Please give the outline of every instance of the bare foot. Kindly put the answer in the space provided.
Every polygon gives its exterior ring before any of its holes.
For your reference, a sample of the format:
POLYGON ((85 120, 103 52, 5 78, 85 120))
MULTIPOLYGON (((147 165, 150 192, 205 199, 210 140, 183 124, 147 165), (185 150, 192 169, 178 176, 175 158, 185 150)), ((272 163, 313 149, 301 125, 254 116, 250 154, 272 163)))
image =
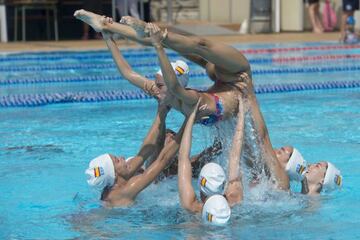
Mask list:
POLYGON ((138 37, 143 38, 148 36, 148 34, 145 30, 146 23, 143 21, 139 19, 129 16, 125 16, 121 18, 120 23, 126 24, 127 25, 133 28, 136 32, 138 36, 138 37))
POLYGON ((81 9, 76 11, 75 10, 74 17, 86 23, 92 27, 96 32, 100 32, 104 30, 104 26, 106 25, 106 21, 103 19, 106 17, 81 9))
POLYGON ((316 27, 313 29, 313 32, 319 34, 319 33, 323 33, 325 31, 323 29, 316 27))

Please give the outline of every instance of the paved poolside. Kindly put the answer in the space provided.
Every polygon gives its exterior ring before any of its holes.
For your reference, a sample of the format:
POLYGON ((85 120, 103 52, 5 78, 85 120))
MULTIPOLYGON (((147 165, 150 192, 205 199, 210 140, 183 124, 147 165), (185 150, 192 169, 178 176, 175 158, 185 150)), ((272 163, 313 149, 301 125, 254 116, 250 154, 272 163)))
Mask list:
MULTIPOLYGON (((337 41, 339 37, 339 32, 335 32, 319 34, 315 34, 310 32, 290 33, 268 34, 255 34, 239 35, 217 36, 206 36, 206 38, 216 41, 220 41, 226 43, 270 43, 293 42, 308 42, 331 41, 337 41)), ((64 50, 78 50, 101 49, 107 48, 105 44, 102 40, 89 40, 87 41, 81 40, 71 41, 40 41, 20 42, 0 43, 0 52, 29 51, 41 51, 64 50)), ((119 40, 119 45, 124 47, 129 46, 135 47, 140 46, 131 42, 123 40, 119 40)))

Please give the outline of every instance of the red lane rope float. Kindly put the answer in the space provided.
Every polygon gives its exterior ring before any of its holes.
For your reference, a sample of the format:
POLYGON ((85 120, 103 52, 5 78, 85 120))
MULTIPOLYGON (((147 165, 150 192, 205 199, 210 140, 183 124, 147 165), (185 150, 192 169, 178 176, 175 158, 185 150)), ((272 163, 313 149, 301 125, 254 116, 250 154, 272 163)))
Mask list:
POLYGON ((272 53, 291 52, 303 51, 318 50, 332 50, 337 49, 335 50, 344 49, 359 49, 360 45, 328 45, 326 46, 318 46, 298 47, 281 48, 263 49, 251 49, 239 50, 244 54, 267 54, 272 53))
POLYGON ((309 56, 293 57, 273 58, 272 61, 277 63, 296 62, 312 61, 327 60, 332 60, 351 59, 358 59, 360 58, 360 54, 347 54, 343 55, 329 55, 309 56))

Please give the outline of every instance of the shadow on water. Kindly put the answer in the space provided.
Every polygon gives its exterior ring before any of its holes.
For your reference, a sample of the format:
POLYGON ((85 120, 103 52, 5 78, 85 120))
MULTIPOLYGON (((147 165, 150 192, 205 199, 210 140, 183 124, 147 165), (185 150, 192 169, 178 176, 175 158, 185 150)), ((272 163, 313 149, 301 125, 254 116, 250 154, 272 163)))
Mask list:
POLYGON ((22 146, 6 147, 1 149, 2 151, 11 152, 16 152, 31 153, 35 153, 39 152, 44 153, 64 153, 64 149, 59 146, 51 144, 47 144, 43 145, 28 145, 22 146))

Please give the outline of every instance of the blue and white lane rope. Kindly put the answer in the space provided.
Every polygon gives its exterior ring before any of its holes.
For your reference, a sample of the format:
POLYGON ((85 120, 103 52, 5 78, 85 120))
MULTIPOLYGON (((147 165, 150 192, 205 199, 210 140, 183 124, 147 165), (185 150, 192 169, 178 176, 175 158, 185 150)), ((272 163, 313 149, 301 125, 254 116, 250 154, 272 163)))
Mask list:
MULTIPOLYGON (((91 76, 86 76, 46 77, 17 78, 13 78, 0 80, 0 85, 26 84, 52 83, 69 82, 83 82, 104 81, 123 80, 124 78, 119 75, 108 75, 110 76, 102 75, 95 75, 91 76)), ((302 73, 300 74, 313 73, 341 72, 360 71, 360 64, 355 66, 342 66, 322 67, 316 66, 312 67, 292 68, 280 68, 252 70, 253 75, 260 75, 283 74, 295 74, 302 73)), ((202 70, 197 72, 193 72, 188 75, 191 77, 208 77, 205 71, 202 70)), ((154 74, 148 74, 144 77, 151 79, 155 78, 154 74)))
MULTIPOLYGON (((56 93, 38 94, 27 94, 13 95, 0 97, 0 107, 30 107, 41 106, 49 104, 63 103, 92 102, 115 101, 142 99, 149 99, 150 97, 140 90, 128 91, 115 90, 113 91, 97 91, 56 93)), ((254 89, 257 94, 271 93, 276 93, 298 91, 313 90, 328 89, 351 88, 356 88, 360 87, 360 81, 333 81, 331 82, 308 83, 280 84, 282 85, 271 84, 258 86, 254 89)))
MULTIPOLYGON (((106 59, 107 63, 90 63, 86 62, 74 63, 59 63, 45 64, 39 65, 38 62, 26 65, 18 65, 0 66, 0 72, 20 72, 43 71, 53 71, 76 70, 84 70, 103 69, 116 68, 116 67, 109 55, 110 58, 106 59)), ((270 64, 275 63, 282 64, 286 63, 289 64, 293 63, 297 64, 299 63, 319 61, 322 62, 326 61, 328 65, 330 63, 336 64, 341 63, 345 63, 349 64, 354 62, 354 59, 360 59, 360 54, 344 54, 342 55, 332 55, 310 56, 291 57, 267 58, 260 58, 248 59, 250 64, 270 64)), ((131 64, 132 68, 151 67, 158 68, 159 66, 157 61, 152 61, 140 62, 136 62, 131 64)), ((190 66, 195 66, 197 65, 191 62, 186 62, 190 66)))

